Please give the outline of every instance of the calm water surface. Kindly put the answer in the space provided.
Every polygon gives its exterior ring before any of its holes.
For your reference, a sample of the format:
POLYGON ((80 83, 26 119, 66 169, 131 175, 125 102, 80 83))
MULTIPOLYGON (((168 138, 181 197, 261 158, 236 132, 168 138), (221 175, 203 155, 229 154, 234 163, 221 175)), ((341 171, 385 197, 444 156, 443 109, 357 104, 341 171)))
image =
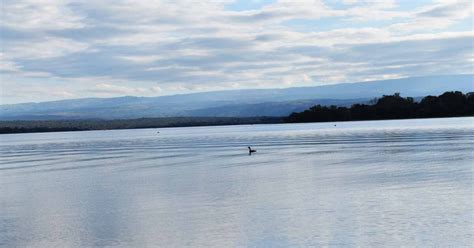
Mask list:
POLYGON ((109 246, 132 247, 228 247, 351 246, 374 247, 466 247, 474 243, 473 204, 474 118, 436 119, 359 122, 305 124, 176 128, 152 129, 0 135, 0 246, 11 247, 100 247, 109 246), (249 157, 247 150, 249 145, 259 151, 249 157))

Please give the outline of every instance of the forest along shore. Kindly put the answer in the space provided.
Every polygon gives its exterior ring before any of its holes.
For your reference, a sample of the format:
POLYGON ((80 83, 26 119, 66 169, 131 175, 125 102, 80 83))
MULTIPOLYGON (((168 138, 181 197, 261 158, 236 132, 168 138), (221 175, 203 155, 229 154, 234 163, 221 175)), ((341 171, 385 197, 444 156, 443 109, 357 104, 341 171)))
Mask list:
POLYGON ((470 116, 474 116, 474 93, 463 94, 462 92, 456 91, 454 92, 446 92, 438 96, 426 96, 421 101, 417 102, 411 97, 404 98, 397 93, 393 95, 386 95, 380 98, 372 100, 370 105, 362 104, 355 104, 350 107, 326 106, 316 105, 307 110, 297 113, 292 113, 289 117, 285 118, 285 122, 293 123, 310 122, 343 121, 372 120, 402 119, 425 118, 455 117, 470 116))
POLYGON ((17 133, 48 132, 79 131, 103 130, 122 129, 158 128, 175 127, 208 126, 231 125, 260 124, 268 124, 283 123, 283 117, 253 117, 243 118, 221 117, 163 117, 161 118, 120 119, 116 120, 100 120, 96 119, 80 120, 31 120, 9 121, 0 121, 0 134, 17 133))

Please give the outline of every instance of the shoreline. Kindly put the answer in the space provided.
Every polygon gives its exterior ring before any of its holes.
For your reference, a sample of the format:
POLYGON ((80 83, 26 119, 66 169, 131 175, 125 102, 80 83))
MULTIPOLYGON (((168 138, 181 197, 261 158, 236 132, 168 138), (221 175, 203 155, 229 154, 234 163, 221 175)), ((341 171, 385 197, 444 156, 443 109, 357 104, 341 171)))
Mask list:
POLYGON ((38 126, 25 127, 25 125, 32 125, 42 123, 44 124, 77 123, 95 124, 99 123, 116 122, 126 123, 130 122, 154 120, 158 121, 162 118, 144 118, 136 119, 114 120, 54 120, 32 121, 28 120, 14 121, 0 121, 0 135, 5 134, 16 134, 39 133, 66 132, 97 131, 119 130, 136 129, 152 129, 188 127, 201 127, 224 126, 252 125, 269 124, 292 124, 315 123, 337 123, 350 122, 373 121, 400 120, 427 119, 438 119, 472 117, 474 116, 445 116, 443 117, 409 118, 387 119, 348 120, 344 121, 325 121, 303 122, 285 122, 283 117, 260 117, 240 118, 226 117, 220 118, 208 117, 204 118, 194 117, 180 117, 178 118, 191 119, 195 119, 195 122, 178 122, 165 124, 163 123, 156 123, 155 125, 145 126, 127 126, 107 128, 95 128, 91 126, 82 128, 71 126, 70 127, 60 126, 54 127, 38 126), (9 125, 4 123, 17 123, 17 125, 9 125), (201 120, 200 123, 196 120, 201 120), (207 120, 208 122, 202 120, 207 120), (214 122, 209 121, 213 120, 214 122))

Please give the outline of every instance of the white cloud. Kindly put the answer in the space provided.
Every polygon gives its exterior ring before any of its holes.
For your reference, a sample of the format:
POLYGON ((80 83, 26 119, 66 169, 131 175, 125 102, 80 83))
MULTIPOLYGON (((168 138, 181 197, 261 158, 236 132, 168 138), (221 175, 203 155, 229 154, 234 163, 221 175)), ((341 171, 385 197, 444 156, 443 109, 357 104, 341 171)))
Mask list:
POLYGON ((133 62, 134 63, 150 63, 158 60, 163 57, 156 55, 150 55, 148 56, 144 55, 142 56, 119 56, 118 58, 133 62))
POLYGON ((347 4, 345 5, 350 5, 355 4, 359 1, 357 0, 342 0, 342 3, 347 4))
POLYGON ((134 94, 146 92, 146 89, 138 87, 134 88, 122 86, 111 84, 103 83, 101 83, 94 86, 96 87, 90 91, 97 92, 111 94, 119 94, 132 95, 134 94))
POLYGON ((16 72, 20 71, 21 67, 16 63, 15 62, 6 60, 5 55, 4 57, 3 53, 0 53, 0 71, 11 72, 16 72))
POLYGON ((428 6, 425 6, 411 13, 408 20, 393 24, 388 28, 396 32, 406 32, 421 31, 423 32, 435 30, 442 30, 447 28, 466 18, 470 18, 471 26, 472 27, 474 9, 473 2, 469 0, 442 0, 428 6))
POLYGON ((56 0, 5 0, 2 4, 2 25, 10 28, 23 29, 33 29, 37 31, 42 30, 53 30, 69 28, 75 29, 78 28, 82 28, 86 26, 82 17, 74 12, 72 8, 68 5, 68 1, 56 0))
MULTIPOLYGON (((296 86, 381 79, 389 77, 472 72, 466 65, 472 64, 472 25, 450 28, 473 18, 472 3, 468 1, 444 0, 422 5, 414 9, 406 8, 404 1, 346 0, 336 8, 331 1, 314 0, 278 1, 253 10, 235 11, 226 7, 231 1, 177 1, 125 0, 119 1, 27 0, 9 1, 2 2, 1 46, 0 69, 9 79, 1 84, 36 89, 41 81, 41 87, 53 87, 60 92, 69 92, 77 97, 98 96, 141 95, 146 96, 231 88, 296 86), (287 24, 292 22, 299 23, 299 29, 287 24), (443 68, 442 72, 432 68, 443 68)), ((22 102, 24 95, 10 98, 12 102, 22 102)), ((57 98, 44 92, 44 100, 57 98)))
POLYGON ((78 52, 82 52, 88 49, 89 45, 85 43, 80 42, 70 39, 55 37, 43 37, 36 39, 30 40, 10 41, 4 45, 3 50, 3 54, 5 58, 12 59, 43 59, 50 58, 59 57, 78 52))
POLYGON ((151 86, 151 91, 155 93, 161 93, 162 92, 162 88, 158 86, 153 86, 152 88, 151 86))

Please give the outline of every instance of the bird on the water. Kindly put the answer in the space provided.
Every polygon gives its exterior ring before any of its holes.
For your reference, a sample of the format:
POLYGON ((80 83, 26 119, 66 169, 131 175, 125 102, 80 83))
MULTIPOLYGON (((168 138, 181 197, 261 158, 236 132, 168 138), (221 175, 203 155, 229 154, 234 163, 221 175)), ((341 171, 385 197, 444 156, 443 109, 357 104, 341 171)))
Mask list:
POLYGON ((253 149, 252 150, 250 146, 248 147, 249 151, 249 155, 250 155, 258 150, 253 149))

